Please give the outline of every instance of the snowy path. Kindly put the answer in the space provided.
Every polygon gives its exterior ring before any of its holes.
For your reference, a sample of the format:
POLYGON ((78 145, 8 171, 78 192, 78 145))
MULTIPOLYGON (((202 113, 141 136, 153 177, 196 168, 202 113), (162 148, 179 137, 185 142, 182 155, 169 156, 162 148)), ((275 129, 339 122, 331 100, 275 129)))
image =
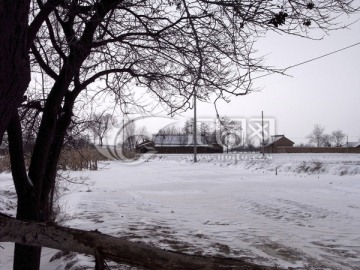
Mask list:
MULTIPOLYGON (((185 159, 173 158, 159 159, 134 166, 125 165, 118 162, 109 162, 101 171, 73 173, 73 176, 88 177, 89 186, 67 184, 65 194, 61 199, 62 207, 68 214, 66 225, 92 230, 97 229, 103 232, 137 241, 153 244, 164 248, 199 254, 215 254, 242 258, 255 262, 295 269, 360 269, 360 174, 337 176, 334 171, 341 167, 350 165, 350 171, 359 171, 360 155, 348 159, 341 156, 327 158, 325 163, 330 164, 327 172, 318 174, 294 173, 292 169, 283 169, 298 166, 294 160, 303 161, 305 156, 290 161, 287 156, 280 156, 270 162, 260 160, 229 165, 225 160, 217 163, 205 161, 195 165, 185 159), (274 166, 280 168, 276 176, 274 166)), ((8 177, 0 174, 0 187, 9 186, 8 177)), ((43 269, 56 269, 44 264, 43 269)), ((310 162, 314 159, 306 156, 310 162)))

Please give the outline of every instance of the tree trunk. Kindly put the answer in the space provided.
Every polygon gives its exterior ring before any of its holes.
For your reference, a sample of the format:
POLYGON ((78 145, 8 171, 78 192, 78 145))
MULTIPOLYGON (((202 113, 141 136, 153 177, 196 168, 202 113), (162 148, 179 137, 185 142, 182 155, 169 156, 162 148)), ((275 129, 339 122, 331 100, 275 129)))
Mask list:
MULTIPOLYGON (((19 243, 15 243, 14 257, 13 270, 36 270, 40 268, 41 252, 41 247, 37 247, 19 243)), ((19 203, 18 201, 17 218, 21 219, 25 216, 30 216, 25 212, 29 210, 29 206, 28 206, 24 203, 22 203, 23 207, 19 207, 19 203)))
POLYGON ((13 114, 24 99, 23 96, 27 88, 30 81, 29 47, 42 23, 47 18, 49 14, 60 2, 60 0, 48 0, 43 6, 41 11, 34 19, 29 28, 29 20, 30 4, 31 0, 0 0, 0 35, 1 39, 0 54, 0 145, 1 145, 3 135, 13 114))
POLYGON ((57 121, 56 128, 53 141, 50 147, 50 151, 49 156, 46 167, 46 172, 44 177, 44 183, 41 195, 41 202, 42 212, 44 216, 42 220, 47 221, 51 220, 55 218, 53 212, 54 197, 56 182, 56 178, 58 162, 61 154, 61 150, 63 146, 65 136, 69 126, 71 122, 72 110, 73 103, 69 104, 66 102, 68 106, 64 106, 64 112, 61 117, 57 121))
MULTIPOLYGON (((8 129, 11 164, 13 179, 16 189, 18 199, 17 212, 17 219, 28 221, 42 221, 46 222, 51 220, 53 211, 53 196, 56 178, 57 166, 66 131, 71 121, 73 99, 70 103, 60 118, 54 120, 55 123, 51 126, 42 123, 41 129, 48 130, 48 137, 41 140, 42 145, 37 145, 34 150, 32 156, 32 161, 39 158, 39 148, 48 150, 41 153, 47 156, 46 159, 40 158, 41 162, 30 168, 28 177, 26 171, 24 157, 21 125, 17 112, 15 112, 8 129), (38 172, 44 171, 43 175, 38 172)), ((14 257, 14 270, 38 270, 40 265, 41 247, 31 247, 16 243, 14 257)))
MULTIPOLYGON (((22 132, 19 117, 17 111, 16 111, 10 121, 8 126, 9 148, 11 167, 13 179, 18 199, 17 212, 16 217, 20 220, 38 220, 38 215, 39 211, 36 207, 36 201, 34 188, 29 181, 27 177, 24 157, 22 136, 22 132)), ((39 269, 41 251, 41 247, 28 246, 20 244, 16 244, 14 254, 14 270, 28 270, 39 269)))
POLYGON ((143 244, 135 243, 122 239, 103 234, 97 231, 86 231, 58 226, 52 223, 41 223, 20 221, 1 214, 0 215, 0 242, 15 242, 30 245, 47 247, 60 250, 89 254, 100 258, 134 266, 143 267, 147 269, 161 270, 165 269, 180 270, 240 269, 252 270, 269 269, 279 269, 273 267, 263 266, 259 266, 239 260, 226 258, 188 255, 168 251, 143 244))
POLYGON ((29 12, 30 0, 20 0, 16 1, 12 0, 0 0, 0 35, 1 39, 0 54, 0 143, 1 145, 3 135, 13 114, 18 106, 20 105, 23 99, 23 95, 27 88, 30 81, 30 70, 29 55, 27 45, 28 16, 29 12))

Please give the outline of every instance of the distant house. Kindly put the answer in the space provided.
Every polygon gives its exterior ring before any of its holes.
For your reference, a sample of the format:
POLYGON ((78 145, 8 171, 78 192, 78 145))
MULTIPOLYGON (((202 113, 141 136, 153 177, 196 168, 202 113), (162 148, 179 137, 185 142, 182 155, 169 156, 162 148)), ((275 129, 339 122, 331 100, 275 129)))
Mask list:
POLYGON ((344 145, 343 146, 343 147, 356 148, 360 148, 360 142, 349 142, 344 145))
MULTIPOLYGON (((190 135, 184 134, 157 134, 153 136, 154 147, 178 147, 182 146, 193 145, 193 135, 189 134, 190 135)), ((200 139, 197 140, 197 145, 203 145, 203 141, 201 137, 200 139)))
MULTIPOLYGON (((279 152, 279 149, 286 147, 293 147, 294 143, 294 142, 290 140, 283 135, 274 135, 273 137, 272 135, 269 141, 264 147, 264 153, 275 153, 279 152)), ((282 152, 281 150, 280 152, 282 152)))
POLYGON ((152 152, 156 152, 155 148, 154 147, 154 142, 146 139, 147 140, 145 140, 141 143, 137 145, 136 146, 136 151, 139 153, 145 153, 152 152))
MULTIPOLYGON (((159 153, 193 153, 194 149, 194 143, 192 135, 182 134, 157 134, 153 136, 152 141, 147 141, 137 146, 137 151, 143 153, 154 150, 159 153)), ((203 136, 199 136, 197 140, 197 153, 223 153, 223 149, 221 145, 215 144, 208 144, 203 136)))
POLYGON ((349 142, 341 147, 293 147, 294 143, 283 135, 276 135, 271 137, 270 141, 264 146, 264 153, 360 153, 360 142, 349 142))

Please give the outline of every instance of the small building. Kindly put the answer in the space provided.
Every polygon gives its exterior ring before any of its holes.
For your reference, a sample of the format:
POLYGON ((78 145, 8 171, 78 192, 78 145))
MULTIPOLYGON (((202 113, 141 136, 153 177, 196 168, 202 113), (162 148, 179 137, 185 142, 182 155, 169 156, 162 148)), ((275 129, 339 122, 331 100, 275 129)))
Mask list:
POLYGON ((273 137, 272 135, 269 141, 264 147, 264 153, 273 153, 284 152, 280 150, 282 149, 281 148, 289 147, 293 147, 294 143, 294 142, 290 140, 283 135, 274 135, 273 137))
POLYGON ((360 142, 347 142, 347 143, 343 145, 343 147, 354 148, 360 148, 360 142))
MULTIPOLYGON (((159 153, 167 153, 171 154, 176 153, 193 153, 194 149, 194 144, 193 135, 189 134, 158 134, 153 136, 152 144, 144 145, 147 147, 152 147, 159 153)), ((197 153, 223 153, 223 147, 218 144, 211 144, 206 142, 205 137, 199 136, 197 140, 197 153)))
POLYGON ((156 151, 154 147, 154 142, 147 139, 145 140, 141 143, 137 145, 136 146, 136 152, 141 153, 157 152, 156 151))

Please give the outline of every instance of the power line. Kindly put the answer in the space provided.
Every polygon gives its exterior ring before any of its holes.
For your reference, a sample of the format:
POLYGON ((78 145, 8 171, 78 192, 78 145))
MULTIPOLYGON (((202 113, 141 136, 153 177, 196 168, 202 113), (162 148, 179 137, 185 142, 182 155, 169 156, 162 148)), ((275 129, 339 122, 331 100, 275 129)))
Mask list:
MULTIPOLYGON (((282 69, 282 72, 284 72, 292 68, 309 63, 310 62, 315 61, 317 60, 328 56, 348 49, 354 47, 358 45, 360 45, 360 41, 358 42, 353 44, 342 48, 328 53, 311 59, 295 64, 282 69)), ((255 80, 264 77, 269 76, 275 74, 273 73, 268 73, 254 78, 251 80, 255 80)))
MULTIPOLYGON (((285 71, 295 67, 309 63, 320 59, 337 53, 348 49, 356 46, 360 45, 360 41, 353 44, 336 50, 325 54, 308 60, 292 65, 282 69, 282 72, 286 72, 285 71)), ((266 74, 253 78, 252 81, 263 77, 269 76, 275 74, 273 73, 270 73, 266 74)), ((160 113, 166 112, 166 109, 165 109, 151 116, 156 116, 162 114, 160 113)))
POLYGON ((356 46, 359 45, 360 45, 360 42, 358 42, 354 44, 348 46, 331 52, 317 57, 311 59, 288 67, 284 69, 284 71, 301 65, 317 60, 328 56, 345 50, 356 46))

